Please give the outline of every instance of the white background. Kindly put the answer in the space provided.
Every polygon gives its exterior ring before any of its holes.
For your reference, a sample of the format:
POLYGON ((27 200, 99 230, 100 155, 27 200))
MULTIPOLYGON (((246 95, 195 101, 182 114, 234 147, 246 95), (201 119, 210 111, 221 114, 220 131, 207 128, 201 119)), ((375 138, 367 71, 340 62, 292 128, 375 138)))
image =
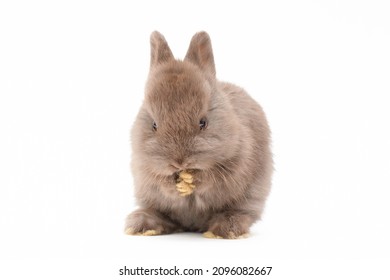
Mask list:
POLYGON ((390 191, 390 81, 390 11, 388 1, 61 1, 1 1, 0 9, 0 278, 5 279, 93 279, 130 279, 117 274, 120 267, 145 267, 172 266, 209 268, 219 265, 274 266, 269 279, 389 279, 390 247, 390 191), (143 98, 143 89, 149 66, 149 35, 155 29, 164 34, 176 57, 183 58, 192 35, 199 30, 206 30, 212 38, 218 78, 244 87, 265 108, 272 131, 276 173, 263 221, 256 224, 249 239, 236 241, 203 239, 200 234, 180 234, 156 237, 131 237, 123 234, 124 217, 135 208, 129 164, 130 160, 129 131, 143 98))

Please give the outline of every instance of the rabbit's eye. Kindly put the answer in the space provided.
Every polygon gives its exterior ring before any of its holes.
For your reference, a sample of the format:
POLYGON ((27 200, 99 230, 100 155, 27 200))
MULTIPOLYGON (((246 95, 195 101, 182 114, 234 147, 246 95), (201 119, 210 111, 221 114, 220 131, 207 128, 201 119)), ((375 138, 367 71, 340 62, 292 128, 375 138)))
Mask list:
POLYGON ((199 126, 201 130, 205 130, 207 127, 208 123, 206 118, 202 118, 199 123, 199 126))
POLYGON ((157 126, 156 121, 155 123, 154 121, 152 126, 154 131, 158 130, 157 129, 157 126))

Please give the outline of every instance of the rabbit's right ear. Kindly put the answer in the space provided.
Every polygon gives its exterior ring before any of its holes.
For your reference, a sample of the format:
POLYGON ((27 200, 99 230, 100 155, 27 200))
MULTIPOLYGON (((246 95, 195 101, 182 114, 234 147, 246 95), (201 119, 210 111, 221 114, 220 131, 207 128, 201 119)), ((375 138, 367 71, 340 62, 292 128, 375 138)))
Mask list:
POLYGON ((158 64, 174 59, 173 55, 164 37, 161 33, 155 31, 151 34, 150 38, 151 50, 151 57, 150 66, 152 67, 158 64))
POLYGON ((195 34, 192 38, 190 44, 189 48, 186 55, 185 60, 188 60, 197 65, 204 71, 209 74, 213 78, 215 78, 216 74, 215 66, 214 61, 213 52, 209 35, 204 31, 195 34))

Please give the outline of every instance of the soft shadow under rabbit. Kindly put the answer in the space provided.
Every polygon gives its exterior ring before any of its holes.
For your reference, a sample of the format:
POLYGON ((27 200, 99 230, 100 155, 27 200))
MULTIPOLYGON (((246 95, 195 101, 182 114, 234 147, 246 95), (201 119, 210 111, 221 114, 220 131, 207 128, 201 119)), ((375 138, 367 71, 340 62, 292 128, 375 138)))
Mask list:
POLYGON ((234 239, 246 236, 251 225, 260 218, 270 189, 272 170, 272 156, 270 150, 270 133, 266 118, 261 108, 243 89, 232 84, 221 82, 217 80, 210 38, 206 32, 194 34, 184 61, 176 60, 163 36, 155 31, 151 35, 151 54, 150 71, 145 91, 145 99, 136 119, 132 131, 132 169, 134 177, 136 199, 140 208, 129 215, 126 220, 125 233, 133 235, 150 235, 167 234, 180 231, 203 232, 205 237, 234 239))

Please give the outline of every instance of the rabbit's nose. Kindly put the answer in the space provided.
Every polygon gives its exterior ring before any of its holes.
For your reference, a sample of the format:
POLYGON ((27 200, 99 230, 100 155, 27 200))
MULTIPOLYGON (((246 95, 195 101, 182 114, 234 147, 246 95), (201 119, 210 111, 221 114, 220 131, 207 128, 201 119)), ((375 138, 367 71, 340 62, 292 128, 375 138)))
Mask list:
POLYGON ((186 169, 187 165, 185 162, 184 164, 182 159, 174 161, 170 164, 174 167, 179 170, 183 170, 186 169))

